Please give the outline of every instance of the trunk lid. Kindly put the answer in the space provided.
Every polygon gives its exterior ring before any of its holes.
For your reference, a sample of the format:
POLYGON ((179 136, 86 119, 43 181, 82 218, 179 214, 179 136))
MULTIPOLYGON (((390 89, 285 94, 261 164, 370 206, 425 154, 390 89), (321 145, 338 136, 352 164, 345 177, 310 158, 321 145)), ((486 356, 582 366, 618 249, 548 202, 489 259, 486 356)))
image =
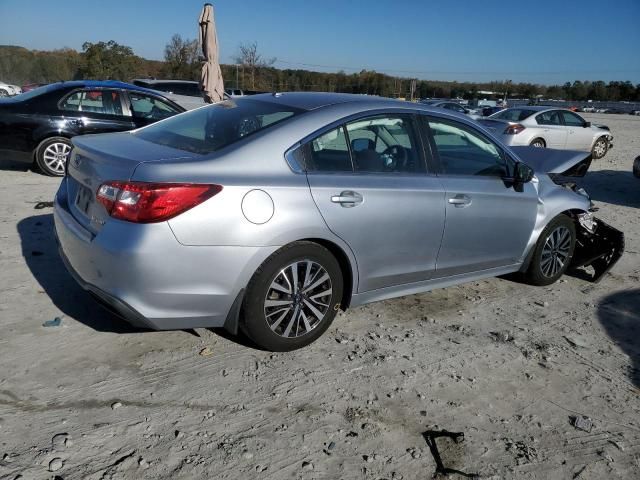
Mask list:
POLYGON ((507 126, 511 124, 516 124, 513 122, 509 122, 504 120, 492 119, 478 119, 477 122, 481 125, 487 130, 496 135, 501 135, 507 127, 507 126))
POLYGON ((67 174, 65 178, 68 194, 70 211, 76 220, 88 230, 95 234, 99 232, 110 217, 104 207, 95 200, 96 192, 102 183, 112 180, 128 181, 141 163, 168 160, 192 159, 198 155, 141 140, 127 132, 120 133, 78 136, 71 139, 74 146, 68 161, 67 174))

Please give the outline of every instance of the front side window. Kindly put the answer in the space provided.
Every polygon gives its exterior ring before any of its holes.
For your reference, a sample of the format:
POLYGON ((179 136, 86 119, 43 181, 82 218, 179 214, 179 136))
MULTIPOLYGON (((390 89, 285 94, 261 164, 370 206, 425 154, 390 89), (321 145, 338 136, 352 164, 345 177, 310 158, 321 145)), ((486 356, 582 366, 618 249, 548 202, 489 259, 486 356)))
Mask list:
POLYGON ((390 173, 401 173, 422 171, 419 149, 417 144, 412 121, 410 117, 396 116, 382 116, 370 118, 360 119, 346 124, 347 133, 353 157, 353 161, 356 171, 365 172, 390 173))
POLYGON ((564 121, 565 125, 569 126, 584 127, 584 120, 579 116, 569 111, 561 111, 564 121))
POLYGON ((131 112, 134 118, 143 118, 155 120, 160 120, 171 116, 180 112, 172 106, 154 97, 142 93, 130 91, 129 94, 131 112))
POLYGON ((228 100, 209 106, 193 110, 149 126, 133 133, 136 137, 155 143, 199 154, 205 154, 213 152, 253 134, 275 125, 305 111, 294 107, 256 100, 244 99, 236 101, 228 100))
POLYGON ((448 175, 497 176, 501 177, 507 175, 506 163, 498 146, 477 132, 456 122, 431 119, 429 125, 435 146, 439 156, 442 173, 448 175))
POLYGON ((540 114, 536 116, 536 120, 539 125, 554 125, 558 126, 562 124, 559 113, 558 111, 548 111, 540 114))
POLYGON ((89 112, 112 115, 123 115, 120 92, 113 90, 81 90, 71 94, 60 104, 60 109, 70 111, 89 112))

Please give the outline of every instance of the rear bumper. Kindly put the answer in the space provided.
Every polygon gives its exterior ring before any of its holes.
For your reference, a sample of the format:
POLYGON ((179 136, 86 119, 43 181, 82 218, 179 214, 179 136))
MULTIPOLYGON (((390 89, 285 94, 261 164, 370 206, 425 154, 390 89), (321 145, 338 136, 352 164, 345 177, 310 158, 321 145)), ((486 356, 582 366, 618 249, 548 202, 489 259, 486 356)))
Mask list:
POLYGON ((141 225, 114 220, 108 222, 96 236, 84 228, 69 212, 65 183, 63 181, 54 203, 54 221, 61 256, 67 268, 82 288, 88 291, 104 305, 134 325, 159 330, 180 329, 202 327, 222 327, 237 297, 257 268, 278 247, 184 246, 178 242, 167 223, 141 225))

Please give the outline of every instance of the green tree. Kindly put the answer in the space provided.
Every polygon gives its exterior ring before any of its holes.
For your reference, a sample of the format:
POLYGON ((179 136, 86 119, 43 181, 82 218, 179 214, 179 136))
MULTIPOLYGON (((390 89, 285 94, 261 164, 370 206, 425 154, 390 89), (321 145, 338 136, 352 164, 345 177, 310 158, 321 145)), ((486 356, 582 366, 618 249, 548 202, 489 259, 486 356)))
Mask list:
POLYGON ((119 44, 112 40, 105 42, 96 42, 98 43, 85 42, 82 47, 83 49, 81 64, 77 74, 78 78, 107 80, 109 79, 126 81, 137 76, 138 71, 141 61, 141 59, 135 55, 130 47, 119 44))
POLYGON ((165 47, 164 55, 165 63, 163 70, 163 75, 168 78, 175 79, 192 80, 196 80, 198 77, 200 66, 198 59, 198 40, 183 39, 179 34, 174 34, 170 41, 165 47))

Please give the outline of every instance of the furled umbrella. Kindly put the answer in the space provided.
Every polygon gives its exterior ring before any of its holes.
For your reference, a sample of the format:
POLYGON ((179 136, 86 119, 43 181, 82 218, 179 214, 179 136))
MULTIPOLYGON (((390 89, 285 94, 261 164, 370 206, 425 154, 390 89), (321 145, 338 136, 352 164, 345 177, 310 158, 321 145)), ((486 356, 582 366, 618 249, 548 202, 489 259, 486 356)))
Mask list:
POLYGON ((222 100, 224 93, 224 86, 219 61, 219 52, 215 24, 213 8, 211 4, 207 3, 204 6, 199 19, 199 42, 201 46, 204 57, 204 61, 201 72, 200 84, 204 98, 207 103, 214 103, 222 100))

